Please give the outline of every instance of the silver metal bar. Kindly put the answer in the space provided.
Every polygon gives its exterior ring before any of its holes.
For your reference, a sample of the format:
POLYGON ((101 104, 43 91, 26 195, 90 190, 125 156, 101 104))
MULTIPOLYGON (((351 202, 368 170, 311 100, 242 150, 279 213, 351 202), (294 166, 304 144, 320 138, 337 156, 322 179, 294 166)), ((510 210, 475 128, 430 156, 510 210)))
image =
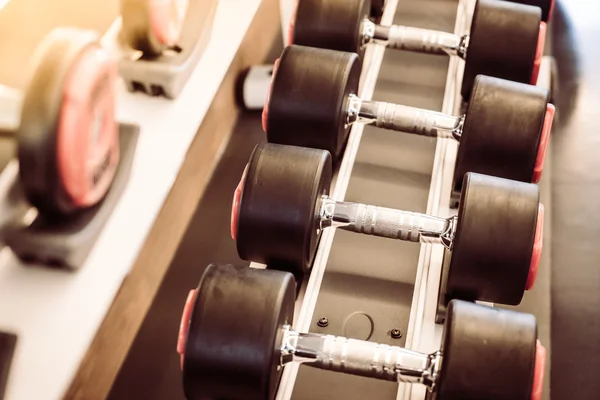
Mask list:
POLYGON ((376 25, 371 22, 366 22, 364 27, 365 43, 371 41, 387 46, 388 48, 436 55, 443 55, 458 56, 465 59, 468 45, 469 37, 465 35, 461 36, 451 33, 405 26, 394 25, 388 26, 376 25))
POLYGON ((450 249, 454 238, 455 218, 441 218, 424 214, 350 202, 337 202, 324 195, 320 212, 321 222, 321 228, 332 227, 363 234, 419 243, 441 244, 450 249))
POLYGON ((284 326, 283 330, 281 350, 281 366, 290 363, 302 363, 315 368, 383 380, 401 382, 423 384, 432 389, 437 379, 441 358, 441 353, 425 354, 394 346, 336 336, 310 333, 299 333, 294 331, 288 326, 284 326))
POLYGON ((407 106, 383 102, 362 100, 354 95, 350 96, 348 115, 348 122, 352 123, 355 121, 373 125, 385 129, 410 133, 423 136, 441 138, 454 138, 459 141, 461 135, 464 122, 464 116, 455 116, 433 111, 407 106))

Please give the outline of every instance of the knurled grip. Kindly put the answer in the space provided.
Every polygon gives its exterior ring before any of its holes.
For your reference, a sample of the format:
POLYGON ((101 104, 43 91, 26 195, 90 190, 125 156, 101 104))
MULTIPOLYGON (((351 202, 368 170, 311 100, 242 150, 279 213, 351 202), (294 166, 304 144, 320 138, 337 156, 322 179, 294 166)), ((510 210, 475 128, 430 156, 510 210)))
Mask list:
POLYGON ((439 119, 441 114, 417 108, 382 102, 375 102, 375 120, 374 125, 380 128, 410 133, 428 137, 439 137, 439 119))
POLYGON ((419 382, 429 364, 429 359, 427 355, 399 347, 329 335, 323 337, 323 343, 322 352, 318 352, 317 359, 310 364, 316 368, 390 381, 402 381, 419 382))
POLYGON ((388 238, 414 242, 425 241, 425 237, 432 237, 439 238, 442 233, 444 233, 447 220, 422 214, 363 204, 357 204, 355 211, 356 213, 354 223, 340 228, 342 229, 364 234, 388 238))
POLYGON ((460 39, 454 34, 404 26, 391 26, 389 29, 387 47, 397 49, 430 54, 443 55, 450 54, 448 50, 458 46, 460 39))

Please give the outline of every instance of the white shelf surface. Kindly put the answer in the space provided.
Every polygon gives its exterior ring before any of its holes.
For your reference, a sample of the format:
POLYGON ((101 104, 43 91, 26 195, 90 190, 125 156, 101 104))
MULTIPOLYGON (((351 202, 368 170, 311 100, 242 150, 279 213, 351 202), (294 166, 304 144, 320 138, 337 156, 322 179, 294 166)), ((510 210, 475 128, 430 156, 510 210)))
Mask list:
MULTIPOLYGON (((140 126, 140 136, 128 186, 84 265, 78 270, 73 272, 23 267, 7 248, 0 253, 0 329, 18 334, 19 339, 9 379, 6 400, 59 399, 63 397, 117 292, 137 257, 149 231, 165 200, 177 176, 188 149, 260 5, 261 0, 220 0, 210 43, 183 91, 176 100, 149 97, 143 94, 127 92, 123 83, 119 82, 117 115, 120 122, 134 123, 140 126)), ((0 198, 4 195, 12 175, 17 172, 15 167, 7 167, 0 177, 0 198)), ((104 36, 104 43, 110 45, 119 21, 104 36)))

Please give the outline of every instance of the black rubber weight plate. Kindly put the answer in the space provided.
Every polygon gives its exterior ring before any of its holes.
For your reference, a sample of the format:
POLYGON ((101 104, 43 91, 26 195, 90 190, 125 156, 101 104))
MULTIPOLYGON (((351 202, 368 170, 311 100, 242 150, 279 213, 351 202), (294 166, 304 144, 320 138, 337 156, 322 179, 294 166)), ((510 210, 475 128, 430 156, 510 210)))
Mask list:
POLYGON ((461 92, 464 99, 468 98, 476 76, 481 74, 524 83, 530 83, 533 72, 539 34, 541 18, 541 10, 536 7, 527 6, 507 1, 487 0, 478 0, 475 10, 472 23, 461 92))
POLYGON ((468 302, 454 301, 449 304, 442 344, 443 362, 437 391, 439 400, 530 400, 532 391, 536 352, 537 334, 537 322, 533 315, 483 306, 468 302))
POLYGON ((449 297, 467 300, 478 300, 511 305, 518 305, 522 299, 529 273, 535 236, 539 205, 539 187, 535 185, 473 173, 468 173, 465 178, 458 213, 458 220, 447 283, 447 293, 449 297))
POLYGON ((363 22, 370 14, 370 2, 366 0, 301 0, 298 4, 294 30, 294 43, 299 45, 357 53, 362 60, 365 50, 362 44, 362 28, 363 22))
POLYGON ((282 326, 293 322, 295 283, 291 274, 278 271, 260 270, 243 267, 210 265, 201 278, 188 329, 183 368, 183 385, 187 400, 219 399, 240 400, 262 400, 274 398, 281 373, 278 369, 282 326))
POLYGON ((351 128, 347 125, 347 107, 349 95, 357 93, 360 75, 360 65, 356 54, 301 46, 293 45, 287 47, 282 54, 277 72, 273 79, 268 107, 268 113, 266 129, 268 141, 274 143, 322 149, 330 152, 335 159, 340 156, 351 128))
POLYGON ((542 11, 542 20, 547 23, 551 17, 550 12, 553 11, 553 7, 555 0, 507 0, 509 1, 517 3, 539 7, 542 11))
POLYGON ((454 174, 454 190, 459 192, 466 172, 474 172, 526 182, 532 181, 537 156, 549 98, 549 91, 535 86, 480 75, 476 79, 468 106, 454 174))
POLYGON ((240 202, 237 232, 237 250, 240 257, 245 260, 266 264, 269 268, 290 271, 300 280, 312 263, 319 237, 317 232, 320 197, 329 193, 332 176, 331 156, 327 151, 274 144, 259 144, 255 148, 250 160, 240 202))
POLYGON ((84 50, 97 42, 97 37, 89 32, 61 28, 53 31, 44 40, 34 54, 33 73, 23 101, 21 120, 17 133, 20 178, 28 201, 47 217, 71 214, 79 210, 69 200, 62 185, 58 162, 57 148, 59 117, 63 103, 64 92, 68 76, 70 70, 84 50))

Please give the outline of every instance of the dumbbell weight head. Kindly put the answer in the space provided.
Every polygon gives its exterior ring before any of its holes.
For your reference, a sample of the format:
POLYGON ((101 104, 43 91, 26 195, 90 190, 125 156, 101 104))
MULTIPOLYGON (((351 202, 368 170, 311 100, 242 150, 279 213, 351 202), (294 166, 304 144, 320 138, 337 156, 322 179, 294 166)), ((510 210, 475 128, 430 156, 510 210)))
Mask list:
POLYGON ((300 147, 271 144, 260 144, 255 147, 244 175, 236 193, 232 210, 232 235, 236 241, 238 254, 243 259, 270 265, 274 268, 291 271, 299 280, 312 264, 320 234, 318 230, 319 212, 319 198, 329 193, 332 176, 332 164, 330 154, 324 151, 300 147))
POLYGON ((365 52, 365 47, 363 43, 363 21, 369 17, 373 3, 368 0, 299 0, 293 24, 293 43, 299 45, 344 51, 358 54, 361 61, 365 52))
POLYGON ((116 70, 116 63, 109 53, 99 45, 97 36, 91 32, 67 28, 60 28, 52 31, 38 47, 34 55, 33 71, 23 101, 20 126, 17 130, 19 169, 21 181, 27 200, 48 218, 67 216, 96 205, 105 195, 113 180, 119 157, 118 127, 115 121, 114 109, 116 70))
POLYGON ((465 177, 458 213, 457 223, 446 287, 446 292, 449 298, 486 301, 511 305, 518 305, 521 301, 525 290, 531 289, 537 274, 542 248, 543 218, 543 208, 540 203, 539 187, 536 185, 473 173, 468 173, 465 177))
POLYGON ((329 151, 336 159, 342 153, 350 130, 347 120, 347 112, 349 95, 358 93, 360 74, 360 64, 356 54, 293 45, 285 48, 280 58, 277 69, 274 73, 271 87, 266 106, 263 110, 263 124, 269 142, 323 149, 329 151))
POLYGON ((281 341, 283 325, 292 323, 295 297, 295 281, 291 274, 278 271, 260 270, 244 267, 209 265, 203 274, 198 287, 188 298, 183 315, 178 343, 178 350, 182 357, 183 383, 186 398, 190 400, 204 399, 208 395, 212 398, 254 400, 273 399, 281 373, 278 345, 281 341))
POLYGON ((538 182, 541 177, 554 114, 554 106, 548 103, 550 95, 549 90, 529 85, 480 75, 475 80, 466 112, 454 174, 454 191, 459 192, 466 172, 474 172, 526 182, 538 182))
POLYGON ((498 77, 511 81, 536 84, 545 40, 545 24, 541 20, 541 12, 539 8, 526 6, 508 1, 486 0, 479 0, 476 4, 471 27, 461 90, 462 97, 468 99, 477 74, 498 77))
POLYGON ((542 10, 542 21, 547 22, 551 20, 555 5, 555 0, 505 0, 508 1, 538 7, 542 10))
POLYGON ((537 337, 537 324, 534 315, 487 307, 467 302, 453 300, 448 306, 442 342, 442 367, 437 387, 437 399, 450 399, 473 400, 477 399, 496 400, 540 400, 544 375, 545 349, 540 344, 537 337))
POLYGON ((147 56, 158 56, 169 47, 175 45, 181 33, 188 5, 189 0, 120 0, 120 7, 122 22, 122 33, 125 43, 133 49, 141 51, 147 56))

